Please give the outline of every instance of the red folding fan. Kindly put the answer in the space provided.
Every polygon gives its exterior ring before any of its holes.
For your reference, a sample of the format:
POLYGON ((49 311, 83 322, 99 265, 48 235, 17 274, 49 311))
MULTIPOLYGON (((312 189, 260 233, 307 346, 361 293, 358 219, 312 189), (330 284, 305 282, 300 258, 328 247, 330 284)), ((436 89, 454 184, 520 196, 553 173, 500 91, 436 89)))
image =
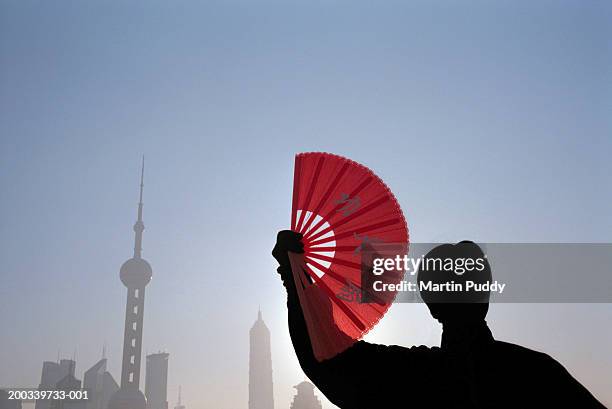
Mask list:
MULTIPOLYGON (((395 292, 374 293, 371 288, 362 284, 362 256, 367 253, 383 254, 388 245, 394 244, 393 253, 398 254, 397 244, 404 249, 399 252, 407 253, 408 231, 406 222, 399 205, 389 188, 369 168, 343 157, 326 153, 313 152, 297 154, 295 160, 291 229, 303 234, 304 254, 289 253, 294 278, 315 356, 320 361, 334 356, 350 346, 368 332, 380 319, 389 308, 395 297, 395 292)), ((398 283, 403 276, 402 272, 381 277, 388 283, 398 283)))

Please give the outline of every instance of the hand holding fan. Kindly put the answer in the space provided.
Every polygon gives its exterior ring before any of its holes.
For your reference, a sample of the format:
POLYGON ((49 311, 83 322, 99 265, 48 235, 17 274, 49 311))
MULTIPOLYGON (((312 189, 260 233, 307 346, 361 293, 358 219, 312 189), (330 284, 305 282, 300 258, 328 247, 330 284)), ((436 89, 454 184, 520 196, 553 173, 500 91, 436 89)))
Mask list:
MULTIPOLYGON (((303 235, 304 254, 289 253, 295 283, 315 356, 319 361, 330 358, 347 348, 371 329, 390 307, 395 295, 363 294, 369 290, 362 286, 361 278, 362 270, 361 259, 362 251, 391 243, 408 244, 408 231, 405 219, 395 197, 382 180, 366 167, 341 156, 317 152, 297 154, 295 160, 291 229, 303 235), (361 302, 364 295, 370 295, 374 302, 361 302)), ((389 279, 396 282, 402 279, 399 275, 389 279)))

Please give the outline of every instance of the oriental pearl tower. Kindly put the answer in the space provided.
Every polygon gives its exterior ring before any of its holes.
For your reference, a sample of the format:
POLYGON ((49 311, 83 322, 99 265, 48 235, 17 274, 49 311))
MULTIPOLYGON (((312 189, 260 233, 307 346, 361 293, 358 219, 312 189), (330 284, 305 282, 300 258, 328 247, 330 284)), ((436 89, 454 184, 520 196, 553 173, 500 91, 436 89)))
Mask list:
POLYGON ((133 228, 135 233, 134 255, 121 266, 120 273, 120 279, 127 288, 127 295, 121 379, 120 389, 113 395, 109 403, 109 409, 146 409, 146 398, 139 389, 142 341, 142 332, 144 311, 145 287, 151 281, 152 271, 150 264, 141 257, 142 249, 142 237, 144 226, 142 219, 143 201, 142 203, 144 172, 144 158, 143 156, 137 220, 133 228))

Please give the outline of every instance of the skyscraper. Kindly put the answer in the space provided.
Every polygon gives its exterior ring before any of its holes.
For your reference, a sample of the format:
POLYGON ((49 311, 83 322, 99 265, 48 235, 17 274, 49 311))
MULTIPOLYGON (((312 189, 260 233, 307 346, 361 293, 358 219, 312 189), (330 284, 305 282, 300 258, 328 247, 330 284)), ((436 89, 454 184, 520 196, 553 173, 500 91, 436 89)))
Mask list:
POLYGON ((289 409, 322 409, 322 405, 320 401, 314 393, 314 385, 308 382, 304 381, 293 387, 297 389, 297 393, 294 397, 294 399, 289 409))
POLYGON ((274 409, 273 390, 272 365, 270 339, 270 333, 262 318, 261 311, 258 311, 258 318, 250 330, 249 382, 249 409, 274 409))
MULTIPOLYGON (((60 363, 60 368, 64 363, 69 373, 57 382, 55 389, 66 392, 67 394, 71 391, 77 391, 81 390, 81 381, 75 377, 75 370, 76 362, 73 360, 62 360, 60 363)), ((51 400, 51 409, 85 409, 86 405, 86 400, 82 399, 73 399, 75 400, 67 399, 64 400, 60 399, 55 400, 51 400)))
POLYGON ((135 238, 134 253, 132 258, 128 260, 121 266, 120 273, 121 282, 127 287, 127 294, 121 379, 121 387, 113 396, 109 404, 109 409, 146 409, 146 399, 139 389, 140 375, 143 321, 144 311, 145 287, 150 282, 152 275, 152 269, 148 262, 142 258, 142 239, 144 227, 142 219, 143 202, 142 204, 144 169, 144 159, 143 157, 137 220, 134 226, 135 238))
POLYGON ((86 409, 107 409, 108 405, 110 399, 119 388, 119 387, 110 373, 106 370, 107 366, 107 358, 103 358, 85 372, 83 380, 83 388, 88 391, 88 398, 86 402, 86 409))
POLYGON ((59 362, 59 370, 61 374, 62 378, 68 375, 76 376, 75 375, 76 365, 76 361, 73 359, 61 359, 59 362))
MULTIPOLYGON (((47 390, 56 389, 58 382, 71 373, 74 377, 74 372, 76 364, 75 361, 66 359, 59 360, 59 353, 58 356, 58 362, 48 361, 43 362, 43 366, 42 370, 41 379, 39 386, 39 390, 47 390)), ((35 409, 50 409, 52 401, 48 399, 40 399, 36 401, 35 409)))
POLYGON ((169 353, 159 353, 147 355, 146 360, 145 393, 147 400, 147 409, 168 409, 167 394, 167 384, 168 362, 169 353))

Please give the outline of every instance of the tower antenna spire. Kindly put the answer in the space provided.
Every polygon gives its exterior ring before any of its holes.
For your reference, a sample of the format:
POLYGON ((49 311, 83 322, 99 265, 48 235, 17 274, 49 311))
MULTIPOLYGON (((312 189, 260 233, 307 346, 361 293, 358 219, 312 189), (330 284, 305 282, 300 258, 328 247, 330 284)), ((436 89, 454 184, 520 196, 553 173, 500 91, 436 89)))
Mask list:
POLYGON ((134 226, 135 236, 134 254, 134 258, 141 258, 142 252, 142 235, 144 228, 144 224, 142 219, 143 207, 143 199, 144 177, 144 154, 142 160, 141 174, 140 183, 140 190, 138 208, 138 215, 137 220, 134 226))
MULTIPOLYGON (((140 189, 139 204, 139 208, 141 208, 142 204, 143 195, 144 181, 144 156, 143 154, 142 159, 141 176, 140 189)), ((141 218, 141 212, 139 212, 139 221, 141 218)))

